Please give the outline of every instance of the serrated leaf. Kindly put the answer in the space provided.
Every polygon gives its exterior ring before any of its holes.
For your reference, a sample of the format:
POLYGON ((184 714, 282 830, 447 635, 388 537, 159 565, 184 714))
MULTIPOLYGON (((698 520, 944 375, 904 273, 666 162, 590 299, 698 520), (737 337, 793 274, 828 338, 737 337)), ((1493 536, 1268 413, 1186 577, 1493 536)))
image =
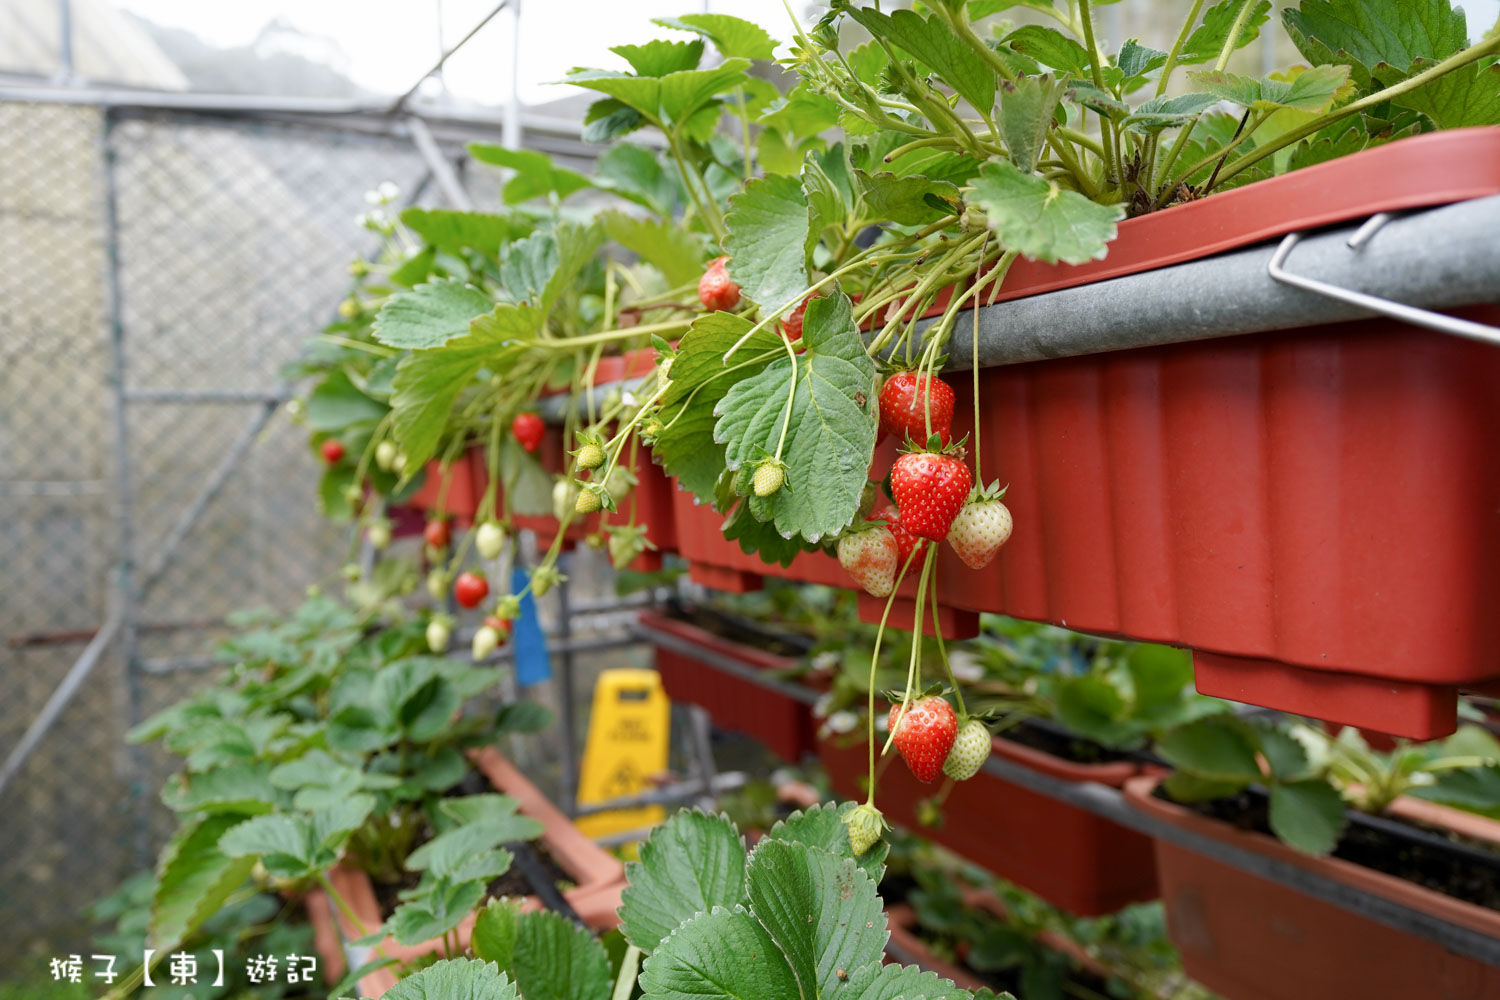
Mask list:
POLYGON ((492 144, 471 143, 468 148, 470 155, 481 162, 515 171, 514 175, 502 187, 502 197, 507 204, 517 204, 549 194, 554 194, 561 200, 592 185, 588 177, 575 171, 556 166, 547 154, 532 150, 515 150, 492 144))
POLYGON ((1090 60, 1086 51, 1078 42, 1053 28, 1036 25, 1026 25, 1012 32, 1002 40, 1002 44, 1050 68, 1081 78, 1089 75, 1090 60))
POLYGON ((711 42, 723 57, 741 57, 749 59, 772 59, 776 42, 763 28, 751 22, 728 14, 701 13, 672 17, 654 18, 653 23, 669 28, 697 33, 711 42))
POLYGON ((947 182, 918 175, 901 177, 889 172, 870 174, 857 169, 855 175, 866 217, 872 220, 908 226, 921 226, 953 213, 961 199, 957 187, 947 182), (954 209, 946 213, 923 200, 929 194, 954 204, 954 209))
POLYGON ((697 809, 680 811, 655 828, 640 849, 640 860, 626 865, 627 885, 622 894, 621 929, 630 942, 650 955, 666 937, 692 916, 717 907, 733 907, 746 901, 744 844, 733 824, 724 816, 711 816, 697 809))
POLYGON ((1119 690, 1103 677, 1096 674, 1085 674, 1077 676, 1059 679, 1056 692, 1056 708, 1058 720, 1079 734, 1109 746, 1120 746, 1140 743, 1141 739, 1137 729, 1127 720, 1122 720, 1127 708, 1125 699, 1119 690))
POLYGON ((768 311, 796 301, 809 285, 804 256, 809 228, 808 206, 798 177, 770 175, 749 181, 743 192, 731 197, 725 221, 729 231, 723 248, 729 256, 728 269, 731 279, 740 286, 745 296, 768 311))
POLYGON ((602 143, 637 130, 646 124, 646 119, 639 111, 612 97, 593 102, 586 113, 581 138, 587 143, 602 143))
POLYGON ((1223 0, 1206 10, 1202 23, 1191 33, 1179 54, 1178 64, 1184 66, 1216 61, 1228 40, 1237 18, 1246 3, 1255 3, 1254 8, 1244 24, 1236 41, 1235 49, 1242 48, 1258 37, 1260 28, 1268 19, 1273 4, 1269 0, 1223 0))
POLYGON ((440 278, 389 298, 375 317, 372 333, 376 340, 393 347, 416 350, 438 347, 468 332, 470 320, 492 310, 495 305, 487 294, 457 278, 440 278))
POLYGON ((717 312, 698 317, 682 339, 672 364, 670 381, 663 397, 659 414, 665 428, 658 436, 655 451, 669 474, 702 500, 711 500, 718 477, 724 468, 724 446, 714 440, 715 406, 734 384, 763 370, 766 364, 785 353, 781 336, 771 327, 761 330, 736 353, 727 367, 722 356, 753 326, 749 321, 728 312, 717 312))
MULTIPOLYGON (((849 980, 838 992, 839 1000, 972 1000, 973 994, 956 986, 950 981, 914 966, 902 966, 893 964, 879 965, 872 964, 851 973, 849 980)), ((1011 995, 1003 994, 997 1000, 1011 995)))
POLYGON ((925 18, 911 10, 897 9, 888 14, 866 7, 846 7, 847 14, 879 38, 883 38, 928 66, 972 106, 983 114, 989 114, 994 102, 996 74, 987 63, 937 17, 925 18))
POLYGON ((766 836, 768 838, 818 848, 838 857, 853 859, 877 886, 883 877, 890 844, 880 840, 861 856, 855 858, 848 837, 848 828, 842 819, 843 815, 854 808, 854 803, 822 803, 805 810, 794 811, 789 817, 777 822, 766 836))
POLYGON ((639 981, 646 997, 674 1000, 738 1000, 804 997, 790 967, 767 930, 743 909, 718 906, 680 925, 645 961, 639 981))
POLYGON ((406 867, 415 871, 429 870, 435 877, 460 879, 459 872, 467 859, 493 850, 501 844, 521 840, 532 840, 542 835, 544 828, 535 819, 521 815, 513 815, 494 821, 468 824, 446 831, 423 844, 407 858, 406 867))
POLYGON ((1309 757, 1302 744, 1285 730, 1269 725, 1257 725, 1255 731, 1260 750, 1266 760, 1273 778, 1283 782, 1305 777, 1310 767, 1309 757))
POLYGON ((1335 847, 1347 822, 1345 805, 1339 793, 1324 780, 1308 780, 1290 783, 1276 783, 1271 787, 1269 821, 1273 832, 1291 847, 1312 854, 1327 854, 1335 847))
MULTIPOLYGON (((1487 64, 1473 63, 1448 73, 1392 99, 1392 103, 1424 114, 1440 128, 1500 125, 1500 62, 1487 64)), ((1415 75, 1431 67, 1432 61, 1420 58, 1412 64, 1406 76, 1415 75)), ((1399 75, 1380 68, 1375 72, 1382 83, 1388 86, 1398 81, 1399 75)))
POLYGON ((1210 717, 1179 727, 1167 733, 1158 741, 1157 749, 1161 756, 1174 766, 1202 778, 1246 783, 1261 780, 1261 771, 1256 759, 1256 748, 1240 720, 1224 717, 1210 717))
POLYGON ((735 541, 746 554, 756 555, 766 562, 789 567, 796 557, 809 549, 800 539, 783 537, 776 529, 773 523, 760 521, 756 518, 747 504, 742 502, 736 506, 722 526, 722 532, 726 541, 735 541))
POLYGON ((429 245, 413 254, 389 273, 390 284, 406 288, 411 288, 427 280, 432 274, 436 266, 437 248, 429 245))
POLYGON ((1139 643, 1131 647, 1125 658, 1126 667, 1132 679, 1136 704, 1142 708, 1179 703, 1194 677, 1190 652, 1181 649, 1152 643, 1139 643))
POLYGON ((387 407, 358 390, 343 370, 334 370, 309 394, 305 409, 305 418, 308 429, 313 432, 341 432, 348 428, 377 422, 384 416, 387 407))
POLYGON ((743 83, 747 78, 745 71, 750 64, 745 58, 729 58, 713 69, 676 72, 659 77, 640 77, 608 70, 574 69, 562 82, 604 93, 663 124, 684 122, 716 95, 743 83))
POLYGON ((162 800, 169 808, 179 812, 231 812, 248 815, 270 812, 284 797, 271 780, 271 762, 258 760, 231 764, 197 773, 184 772, 174 776, 163 789, 162 800))
POLYGON ((822 850, 764 838, 751 853, 747 867, 749 895, 754 916, 768 929, 802 987, 802 997, 832 996, 844 986, 839 974, 879 961, 888 937, 880 900, 874 883, 851 858, 841 858, 822 850))
POLYGON ((1289 80, 1278 79, 1274 76, 1258 80, 1225 72, 1201 72, 1188 74, 1191 80, 1210 95, 1259 111, 1287 109, 1315 114, 1321 113, 1352 94, 1353 88, 1348 81, 1349 67, 1323 65, 1304 70, 1289 80))
POLYGON ((619 211, 601 213, 599 218, 608 237, 621 246, 636 253, 642 260, 657 268, 666 279, 669 287, 676 287, 696 281, 701 275, 705 256, 703 242, 697 234, 670 220, 655 220, 631 216, 619 211))
POLYGON ((1236 794, 1245 788, 1246 782, 1237 780, 1224 780, 1210 779, 1179 771, 1171 774, 1163 781, 1162 786, 1172 800, 1185 803, 1209 801, 1236 794))
POLYGON ((1077 264, 1104 257, 1109 243, 1116 236, 1116 223, 1125 216, 1123 205, 1101 205, 1076 192, 1065 190, 1043 178, 1023 173, 1006 161, 991 161, 982 168, 967 199, 987 215, 989 225, 1007 249, 1016 250, 1029 259, 1077 264))
POLYGON ((257 816, 229 828, 218 841, 218 849, 232 858, 258 857, 266 869, 275 876, 298 879, 316 875, 336 862, 345 840, 367 820, 375 804, 372 796, 362 793, 350 797, 334 806, 309 816, 278 814, 257 816))
POLYGON ((1043 151, 1056 107, 1067 87, 1064 82, 1044 75, 1027 77, 1015 82, 1003 81, 999 95, 999 129, 1012 163, 1023 172, 1032 173, 1043 151))
POLYGON ((432 456, 456 397, 484 366, 505 363, 507 351, 517 355, 536 334, 543 318, 530 307, 500 304, 490 314, 471 321, 468 335, 450 341, 440 348, 414 352, 401 360, 393 382, 392 405, 396 435, 411 465, 419 467, 432 456))
POLYGON ((221 908, 230 895, 244 883, 254 866, 255 857, 230 857, 218 848, 221 837, 246 821, 244 815, 226 814, 209 815, 180 827, 161 855, 157 870, 148 937, 151 946, 164 952, 175 948, 221 908))
POLYGON ((608 957, 602 944, 585 928, 577 926, 559 914, 546 911, 525 913, 520 919, 512 966, 516 986, 527 1000, 609 1000, 612 985, 608 957))
POLYGON ((520 1000, 516 988, 496 965, 477 960, 452 959, 440 961, 400 981, 384 994, 383 1000, 520 1000))
POLYGON ((1338 62, 1359 64, 1367 78, 1379 63, 1404 69, 1419 59, 1442 60, 1468 45, 1466 20, 1462 11, 1453 9, 1447 0, 1404 0, 1398 3, 1371 3, 1366 0, 1304 0, 1296 6, 1282 11, 1282 24, 1301 54, 1313 65, 1338 62))
POLYGON ((458 693, 432 660, 425 658, 412 658, 388 664, 377 673, 370 690, 370 703, 389 725, 402 731, 413 741, 420 743, 431 739, 446 727, 460 703, 458 693))
POLYGON ((533 224, 519 215, 501 215, 481 212, 411 207, 402 211, 400 218, 403 223, 431 246, 451 252, 476 249, 492 257, 497 255, 501 246, 530 234, 533 224))
POLYGON ((1500 809, 1500 767, 1492 764, 1487 766, 1450 769, 1436 772, 1436 784, 1414 786, 1406 791, 1408 795, 1482 814, 1494 818, 1500 809))
POLYGON ((422 944, 453 931, 469 914, 483 897, 486 890, 483 882, 473 881, 449 886, 424 896, 420 901, 406 902, 397 907, 388 922, 388 929, 398 943, 409 946, 422 944))
POLYGON ((1165 63, 1168 53, 1148 46, 1143 46, 1135 39, 1128 39, 1121 48, 1118 54, 1116 64, 1127 79, 1141 76, 1155 69, 1161 68, 1165 63))
POLYGON ((510 968, 513 960, 521 911, 519 901, 493 898, 478 911, 471 939, 471 948, 477 958, 487 962, 493 962, 502 968, 510 968))
POLYGON ((610 50, 625 59, 639 76, 658 77, 674 72, 696 69, 700 63, 703 51, 702 40, 684 41, 671 41, 655 39, 640 45, 626 44, 611 46, 610 50))
POLYGON ((669 217, 676 203, 676 184, 663 168, 658 154, 644 147, 629 143, 615 143, 597 160, 595 182, 597 187, 614 193, 652 211, 660 216, 669 217))
POLYGON ((1151 98, 1135 108, 1123 121, 1123 126, 1127 131, 1142 132, 1152 132, 1184 124, 1188 119, 1200 114, 1218 102, 1220 98, 1214 94, 1202 93, 1192 93, 1171 97, 1164 96, 1151 98))
POLYGON ((789 357, 777 358, 757 374, 735 384, 718 404, 714 438, 726 444, 725 461, 730 470, 778 452, 787 466, 786 486, 768 499, 767 508, 783 537, 799 537, 814 543, 845 528, 857 512, 873 450, 876 430, 875 369, 856 326, 849 299, 841 293, 810 300, 803 318, 803 353, 794 361, 789 357))

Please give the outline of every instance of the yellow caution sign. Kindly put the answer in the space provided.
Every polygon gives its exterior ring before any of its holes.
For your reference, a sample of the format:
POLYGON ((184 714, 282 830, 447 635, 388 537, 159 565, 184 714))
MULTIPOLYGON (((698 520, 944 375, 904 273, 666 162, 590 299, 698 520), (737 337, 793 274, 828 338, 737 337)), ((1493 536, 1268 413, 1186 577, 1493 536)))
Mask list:
MULTIPOLYGON (((655 670, 619 668, 602 671, 596 683, 588 736, 580 774, 578 800, 581 804, 596 803, 634 794, 651 788, 651 777, 667 771, 670 722, 670 703, 655 670)), ((579 818, 575 824, 586 836, 594 837, 657 824, 666 817, 663 806, 645 806, 637 808, 616 810, 579 818)))

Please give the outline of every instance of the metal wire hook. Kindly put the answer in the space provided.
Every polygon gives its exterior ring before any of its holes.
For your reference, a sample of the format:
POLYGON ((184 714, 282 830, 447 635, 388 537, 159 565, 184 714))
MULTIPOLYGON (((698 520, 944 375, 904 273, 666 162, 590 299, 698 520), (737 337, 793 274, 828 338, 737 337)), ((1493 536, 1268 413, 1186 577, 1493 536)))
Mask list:
MULTIPOLYGON (((1284 267, 1289 255, 1305 234, 1301 232, 1292 232, 1285 237, 1267 264, 1267 274, 1275 281, 1364 308, 1373 312, 1463 338, 1500 346, 1500 328, 1454 317, 1401 303, 1313 278, 1291 273, 1284 267)), ((1359 250, 1393 217, 1394 213, 1377 213, 1366 221, 1347 241, 1349 248, 1359 250)))

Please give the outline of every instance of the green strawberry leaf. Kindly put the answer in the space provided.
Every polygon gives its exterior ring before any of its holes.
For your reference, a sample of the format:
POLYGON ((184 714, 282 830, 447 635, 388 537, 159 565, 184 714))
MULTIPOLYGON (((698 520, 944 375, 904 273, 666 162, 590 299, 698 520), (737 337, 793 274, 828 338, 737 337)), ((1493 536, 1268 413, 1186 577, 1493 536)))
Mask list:
POLYGON ((365 821, 374 808, 375 800, 371 795, 360 792, 327 809, 310 815, 274 814, 257 816, 228 828, 218 840, 218 850, 229 857, 258 859, 273 876, 297 879, 313 877, 335 864, 346 841, 365 821))
POLYGON ((853 854, 843 816, 855 807, 855 803, 847 802, 842 804, 830 802, 816 805, 806 810, 800 810, 775 824, 765 837, 818 848, 838 857, 853 859, 877 886, 883 877, 890 845, 883 840, 878 842, 857 859, 853 854))
POLYGON ((530 234, 535 226, 520 215, 501 215, 478 212, 412 207, 402 211, 400 220, 429 246, 451 252, 476 249, 493 258, 501 246, 530 234))
POLYGON ((616 143, 597 160, 594 182, 596 186, 642 206, 662 217, 670 217, 676 204, 677 183, 663 167, 658 154, 641 146, 629 143, 616 143))
POLYGON ((1324 780, 1312 779, 1289 783, 1276 783, 1271 787, 1269 820, 1272 831, 1291 847, 1312 854, 1327 854, 1337 845, 1347 821, 1347 813, 1340 793, 1324 780))
MULTIPOLYGON (((974 994, 957 987, 950 981, 914 966, 903 966, 892 964, 871 964, 851 973, 849 980, 838 992, 839 1000, 972 1000, 974 994)), ((997 996, 993 1000, 1015 999, 1008 993, 997 996)), ((1042 995, 1041 991, 1026 994, 1032 996, 1042 995)))
POLYGON ((230 856, 220 849, 219 842, 224 835, 247 821, 243 814, 219 813, 202 817, 180 827, 162 853, 158 864, 148 937, 150 946, 164 952, 174 949, 220 909, 226 901, 248 878, 256 860, 254 856, 230 856))
POLYGON ((1178 64, 1184 66, 1200 64, 1217 60, 1227 41, 1237 19, 1246 3, 1254 3, 1254 7, 1243 26, 1235 44, 1236 49, 1243 48, 1258 37, 1261 26, 1268 20, 1272 6, 1271 0, 1223 0, 1207 10, 1202 23, 1191 33, 1179 54, 1178 64))
POLYGON ((1348 66, 1319 65, 1295 74, 1289 80, 1272 77, 1256 79, 1218 71, 1190 73, 1189 78, 1210 95, 1258 111, 1287 109, 1314 114, 1322 113, 1352 94, 1353 88, 1349 81, 1348 66))
POLYGON ((162 799, 167 806, 177 812, 230 812, 249 815, 271 812, 287 798, 272 781, 272 764, 268 761, 258 760, 233 763, 196 773, 184 772, 171 779, 163 788, 162 799))
POLYGON ((695 915, 721 907, 734 907, 746 902, 745 845, 734 825, 724 816, 712 816, 696 809, 679 811, 657 826, 639 850, 640 860, 626 865, 627 885, 622 894, 621 927, 627 939, 647 954, 655 953, 666 937, 695 915))
POLYGON ((562 82, 605 93, 656 122, 667 126, 684 124, 716 95, 742 85, 748 78, 746 71, 750 61, 742 58, 729 58, 713 69, 672 72, 660 77, 636 76, 615 71, 579 68, 572 71, 562 82))
POLYGON ((1128 131, 1149 133, 1185 124, 1188 119, 1200 114, 1217 103, 1220 98, 1214 94, 1200 93, 1191 93, 1172 97, 1162 96, 1149 99, 1133 109, 1123 122, 1123 127, 1128 131))
POLYGON ((1261 770, 1256 758, 1257 747, 1245 724, 1232 717, 1215 715, 1177 728, 1163 735, 1157 745, 1158 752, 1168 763, 1196 777, 1244 784, 1261 780, 1261 770))
POLYGON ((809 549, 798 538, 788 539, 782 536, 771 522, 758 520, 747 503, 741 502, 735 506, 723 525, 722 532, 725 539, 739 543, 742 551, 749 555, 758 555, 763 561, 789 567, 796 557, 809 549))
POLYGON ((763 28, 749 21, 726 14, 701 13, 653 19, 653 23, 669 28, 696 33, 709 40, 725 58, 772 59, 777 42, 763 28))
POLYGON ((676 287, 696 281, 702 273, 705 254, 704 244, 699 235, 670 220, 656 220, 634 216, 618 211, 602 213, 600 220, 608 237, 621 246, 636 253, 642 260, 658 269, 666 279, 669 287, 676 287))
POLYGON ((1035 175, 1023 173, 1007 161, 991 161, 983 166, 967 199, 987 215, 989 225, 1008 249, 1016 250, 1029 259, 1077 264, 1104 257, 1107 245, 1116 236, 1116 223, 1125 216, 1123 205, 1102 205, 1035 175))
POLYGON ((305 418, 308 429, 314 432, 342 432, 349 428, 367 424, 372 426, 382 418, 386 408, 378 401, 373 399, 356 387, 343 370, 334 370, 310 394, 306 403, 305 418))
POLYGON ((872 175, 856 169, 855 178, 866 214, 872 221, 893 223, 908 226, 921 226, 955 212, 946 213, 926 200, 928 195, 953 204, 956 212, 960 197, 958 188, 953 184, 919 175, 899 177, 889 171, 872 175))
POLYGON ((739 1000, 743 998, 792 998, 812 996, 802 990, 787 961, 767 929, 741 907, 716 906, 678 926, 645 961, 639 981, 645 996, 702 1000, 739 1000))
POLYGON ((560 914, 547 911, 525 913, 519 920, 511 968, 516 986, 527 1000, 609 1000, 612 988, 609 959, 603 945, 585 928, 577 926, 560 914))
POLYGON ((785 355, 782 338, 773 328, 762 329, 736 353, 727 367, 722 356, 751 329, 752 323, 729 312, 715 312, 698 317, 681 341, 670 371, 670 381, 661 401, 659 415, 665 429, 657 436, 655 451, 667 472, 701 500, 712 501, 717 480, 724 469, 724 446, 714 439, 715 407, 734 384, 763 370, 766 364, 785 355))
POLYGON ((384 1000, 520 1000, 516 987, 496 965, 478 960, 451 959, 440 961, 399 982, 384 994, 384 1000))
POLYGON ((854 322, 849 299, 841 293, 809 301, 802 326, 804 352, 795 359, 780 356, 755 375, 735 384, 718 404, 714 439, 726 444, 725 459, 729 470, 779 452, 787 467, 786 486, 766 500, 777 530, 789 538, 799 536, 814 543, 845 528, 857 512, 875 442, 876 424, 875 368, 854 322))
POLYGON ((854 861, 818 849, 774 839, 763 839, 750 854, 747 870, 751 911, 781 949, 806 998, 840 995, 849 970, 880 962, 888 936, 880 899, 874 882, 854 861))
POLYGON ((455 278, 440 278, 389 298, 376 315, 372 330, 374 338, 384 344, 403 349, 417 350, 438 347, 469 332, 469 322, 477 316, 490 312, 495 305, 488 295, 473 286, 455 278))
POLYGON ((731 279, 740 286, 744 295, 767 312, 795 302, 808 286, 805 253, 810 223, 808 205, 798 178, 780 175, 769 175, 748 181, 743 192, 731 197, 725 221, 729 229, 724 248, 729 257, 728 269, 731 279))
POLYGON ((511 899, 491 898, 477 914, 470 946, 476 957, 486 962, 493 962, 503 969, 509 969, 512 965, 521 916, 520 901, 511 899))
POLYGON ((631 45, 627 44, 611 46, 609 50, 623 57, 638 75, 645 77, 660 77, 669 73, 696 69, 700 63, 704 46, 702 40, 682 41, 669 41, 657 39, 641 45, 631 45))
POLYGON ((1053 69, 1075 77, 1084 78, 1089 76, 1091 62, 1085 49, 1076 41, 1053 28, 1036 25, 1026 25, 1012 32, 1003 39, 1002 44, 1017 52, 1053 69))
POLYGON ((1287 33, 1300 52, 1312 64, 1341 63, 1359 67, 1355 76, 1366 83, 1377 66, 1383 64, 1404 69, 1420 59, 1441 61, 1468 45, 1466 19, 1461 9, 1455 11, 1447 0, 1404 0, 1398 3, 1371 3, 1366 0, 1304 0, 1298 6, 1285 9, 1280 16, 1287 33))
POLYGON ((418 900, 406 901, 396 908, 388 922, 388 929, 399 944, 410 946, 420 944, 453 931, 473 910, 484 896, 485 884, 479 880, 450 885, 446 885, 424 895, 418 900))
POLYGON ((1116 63, 1128 82, 1165 65, 1168 53, 1141 44, 1135 39, 1128 39, 1121 48, 1117 57, 1116 63))
POLYGON ((1001 135, 1014 165, 1026 174, 1032 172, 1042 153, 1057 105, 1068 86, 1064 82, 1043 75, 1026 77, 1014 83, 1007 81, 1002 84, 999 97, 1000 111, 999 124, 1001 135))
POLYGON ((882 38, 911 55, 935 72, 978 111, 988 115, 994 104, 996 74, 983 59, 958 37, 938 17, 925 18, 912 10, 898 9, 886 14, 871 7, 845 7, 846 13, 878 38, 882 38))
MULTIPOLYGON (((1487 64, 1471 63, 1392 99, 1392 103, 1424 114, 1440 128, 1493 125, 1500 121, 1500 63, 1491 62, 1487 64)), ((1406 75, 1390 72, 1387 67, 1376 68, 1376 75, 1382 84, 1388 86, 1430 68, 1432 61, 1424 58, 1414 61, 1406 75)))
POLYGON ((468 146, 469 155, 481 162, 515 171, 514 175, 503 185, 502 194, 506 204, 516 204, 554 193, 560 200, 593 185, 587 176, 555 165, 549 155, 533 150, 516 150, 497 145, 474 143, 468 146))
POLYGON ((406 454, 411 467, 419 468, 432 456, 456 398, 485 365, 497 369, 511 363, 537 334, 543 317, 530 307, 502 304, 471 322, 468 335, 454 339, 439 348, 413 352, 401 360, 394 380, 391 401, 396 436, 406 454))

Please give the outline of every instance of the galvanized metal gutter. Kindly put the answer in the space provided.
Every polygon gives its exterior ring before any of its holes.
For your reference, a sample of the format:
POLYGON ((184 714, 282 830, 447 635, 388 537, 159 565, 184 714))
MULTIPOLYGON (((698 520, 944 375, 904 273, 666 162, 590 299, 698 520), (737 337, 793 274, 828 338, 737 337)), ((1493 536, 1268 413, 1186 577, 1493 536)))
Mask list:
MULTIPOLYGON (((979 365, 987 367, 1232 336, 1356 319, 1375 315, 1369 310, 1279 282, 1267 272, 1278 246, 1263 244, 1207 259, 979 308, 979 365)), ((1347 242, 1360 229, 1356 224, 1304 237, 1284 262, 1288 270, 1335 285, 1421 307, 1447 310, 1500 300, 1500 195, 1407 214, 1387 222, 1375 235, 1352 249, 1347 242)), ((958 320, 948 347, 950 369, 969 369, 973 319, 965 312, 958 320)))

